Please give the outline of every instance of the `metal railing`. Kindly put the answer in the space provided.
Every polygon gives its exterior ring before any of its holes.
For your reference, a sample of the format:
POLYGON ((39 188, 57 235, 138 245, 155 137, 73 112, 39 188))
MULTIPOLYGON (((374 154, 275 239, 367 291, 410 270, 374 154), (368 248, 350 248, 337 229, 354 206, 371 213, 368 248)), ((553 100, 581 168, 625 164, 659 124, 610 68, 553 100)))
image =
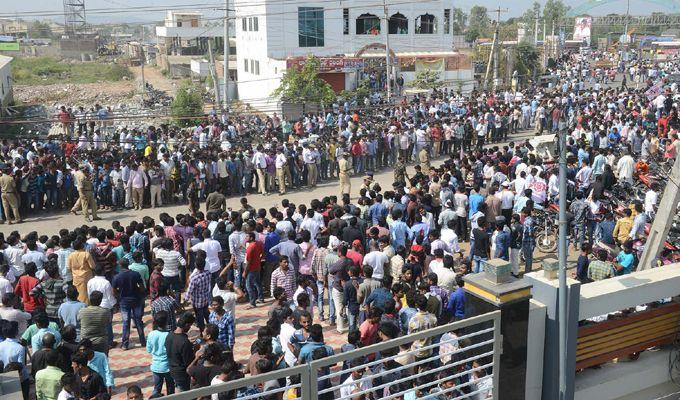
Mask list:
POLYGON ((187 400, 223 392, 258 386, 265 382, 287 378, 287 385, 255 394, 248 394, 235 397, 242 400, 266 398, 294 388, 300 388, 298 399, 315 400, 320 398, 349 399, 340 394, 341 388, 350 385, 360 388, 365 380, 369 383, 366 389, 354 389, 351 393, 351 398, 371 393, 377 393, 376 398, 388 400, 403 396, 409 391, 438 388, 437 395, 447 395, 453 399, 469 399, 478 394, 488 392, 486 388, 478 388, 475 381, 461 378, 468 377, 474 372, 483 370, 489 372, 484 379, 491 379, 493 398, 498 396, 498 371, 502 342, 500 331, 500 310, 481 315, 343 353, 316 360, 309 363, 176 394, 164 397, 171 400, 187 400), (407 356, 419 354, 428 353, 423 357, 415 357, 413 362, 390 369, 379 369, 383 363, 407 356), (372 372, 349 382, 341 382, 340 377, 356 370, 364 371, 368 368, 372 372), (340 370, 338 366, 356 359, 365 359, 361 365, 340 370), (425 346, 399 352, 400 346, 405 346, 417 341, 425 341, 425 346), (427 383, 414 383, 419 375, 433 376, 427 383), (442 341, 442 335, 456 331, 457 335, 442 341), (452 351, 444 351, 442 345, 455 343, 452 351), (409 372, 423 366, 428 366, 421 374, 409 372), (440 383, 455 381, 455 385, 442 388, 440 383), (319 390, 318 382, 326 382, 330 387, 319 390), (450 361, 442 365, 441 358, 449 355, 450 361), (299 377, 299 383, 291 384, 290 377, 299 377), (393 377, 397 373, 401 376, 397 379, 375 379, 393 377), (478 366, 472 367, 474 360, 478 366), (395 392, 389 389, 398 388, 395 392))

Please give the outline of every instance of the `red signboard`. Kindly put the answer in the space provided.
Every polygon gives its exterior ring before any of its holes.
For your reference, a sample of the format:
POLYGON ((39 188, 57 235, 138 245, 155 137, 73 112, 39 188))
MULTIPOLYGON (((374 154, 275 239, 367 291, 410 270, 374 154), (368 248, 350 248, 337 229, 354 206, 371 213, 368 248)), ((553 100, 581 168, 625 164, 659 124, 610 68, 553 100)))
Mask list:
MULTIPOLYGON (((319 72, 346 71, 356 70, 364 67, 364 60, 360 58, 354 58, 336 57, 332 58, 329 57, 325 58, 319 58, 320 65, 319 72)), ((307 60, 306 58, 292 58, 287 60, 287 68, 304 66, 307 60)))

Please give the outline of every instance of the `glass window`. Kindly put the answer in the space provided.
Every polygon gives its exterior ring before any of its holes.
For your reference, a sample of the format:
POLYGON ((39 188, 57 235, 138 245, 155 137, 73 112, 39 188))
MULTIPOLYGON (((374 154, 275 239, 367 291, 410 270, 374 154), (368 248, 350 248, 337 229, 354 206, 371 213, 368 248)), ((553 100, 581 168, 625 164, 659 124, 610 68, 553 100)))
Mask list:
POLYGON ((451 10, 449 9, 445 9, 444 12, 444 34, 449 34, 451 30, 451 10))
POLYGON ((249 63, 247 59, 244 59, 244 71, 247 72, 249 71, 249 63))
POLYGON ((242 18, 242 31, 247 31, 247 20, 246 18, 242 18))
POLYGON ((253 29, 254 31, 258 31, 259 29, 258 24, 259 26, 259 19, 258 17, 254 17, 253 20, 253 29))
POLYGON ((248 18, 248 31, 253 31, 253 18, 248 18))
POLYGON ((260 65, 258 60, 256 60, 255 63, 255 75, 260 75, 260 65))
POLYGON ((389 18, 388 29, 389 34, 408 34, 408 20, 403 14, 399 13, 395 13, 389 18))
POLYGON ((324 47, 324 12, 322 7, 298 7, 298 21, 299 47, 324 47))
POLYGON ((373 34, 375 35, 380 34, 380 19, 376 15, 370 14, 362 14, 357 18, 356 23, 356 35, 362 35, 373 34))
POLYGON ((349 10, 348 8, 344 8, 343 11, 343 34, 348 36, 350 28, 349 21, 349 10))
POLYGON ((424 14, 417 17, 415 23, 415 34, 432 34, 436 33, 436 28, 437 24, 436 17, 430 14, 424 14))

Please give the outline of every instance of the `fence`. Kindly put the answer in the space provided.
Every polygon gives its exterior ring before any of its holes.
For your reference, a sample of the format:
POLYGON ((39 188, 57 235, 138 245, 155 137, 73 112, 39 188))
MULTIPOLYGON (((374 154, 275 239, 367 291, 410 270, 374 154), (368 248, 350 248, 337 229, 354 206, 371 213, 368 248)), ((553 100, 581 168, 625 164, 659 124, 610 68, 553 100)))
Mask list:
POLYGON ((438 388, 437 396, 446 394, 453 399, 470 399, 479 394, 493 393, 493 398, 497 399, 498 377, 497 369, 500 359, 502 338, 500 332, 500 310, 350 351, 316 360, 310 363, 172 395, 163 397, 170 400, 185 400, 231 391, 238 393, 239 389, 259 387, 259 392, 242 392, 233 397, 243 400, 277 398, 290 389, 298 389, 297 394, 286 399, 347 399, 371 393, 378 393, 376 397, 385 400, 401 398, 408 392, 438 388), (368 368, 372 372, 347 382, 341 382, 340 377, 353 371, 364 371, 368 368), (261 391, 265 382, 288 378, 285 386, 261 391), (365 360, 359 365, 352 363, 350 368, 340 370, 339 365, 358 359, 365 360), (398 358, 412 358, 413 362, 403 365, 393 362, 398 358), (432 367, 421 374, 413 373, 414 369, 426 365, 432 367), (468 379, 474 371, 481 374, 478 381, 468 379), (419 377, 426 376, 426 383, 421 378, 416 385, 408 385, 419 377), (384 364, 391 361, 394 368, 386 369, 384 364), (442 357, 451 358, 447 363, 441 364, 442 357), (442 339, 442 335, 452 332, 457 333, 442 339), (424 344, 414 348, 411 344, 415 342, 424 344), (400 346, 410 348, 399 352, 400 346))

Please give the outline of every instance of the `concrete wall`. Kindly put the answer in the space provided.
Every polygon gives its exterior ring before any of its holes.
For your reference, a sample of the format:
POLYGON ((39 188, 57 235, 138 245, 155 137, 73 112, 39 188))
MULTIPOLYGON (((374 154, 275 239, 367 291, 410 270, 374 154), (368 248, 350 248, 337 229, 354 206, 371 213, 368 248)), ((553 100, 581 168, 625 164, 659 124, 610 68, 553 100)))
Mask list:
POLYGON ((525 392, 525 400, 541 400, 542 394, 542 375, 532 371, 543 371, 543 358, 545 335, 546 316, 547 308, 544 304, 531 298, 530 302, 528 327, 527 350, 527 368, 525 392))
MULTIPOLYGON (((11 78, 12 71, 11 70, 11 63, 12 57, 4 56, 0 55, 0 107, 5 107, 13 102, 13 82, 11 78)), ((1 116, 2 111, 0 111, 1 116)))

